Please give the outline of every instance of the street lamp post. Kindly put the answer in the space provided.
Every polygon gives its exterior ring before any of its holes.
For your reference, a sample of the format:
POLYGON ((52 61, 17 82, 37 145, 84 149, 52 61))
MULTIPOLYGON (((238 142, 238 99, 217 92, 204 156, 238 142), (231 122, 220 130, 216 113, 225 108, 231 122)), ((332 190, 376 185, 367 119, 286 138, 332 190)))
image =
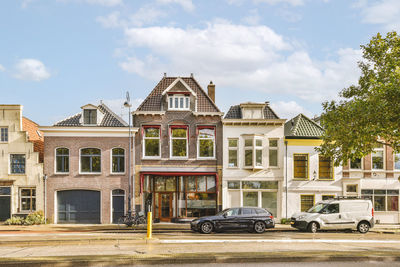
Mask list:
POLYGON ((132 181, 131 176, 131 108, 129 92, 127 92, 126 95, 126 100, 124 103, 124 107, 127 107, 129 111, 129 140, 128 159, 128 187, 129 185, 128 194, 128 218, 131 219, 132 217, 132 191, 135 192, 135 185, 132 181))

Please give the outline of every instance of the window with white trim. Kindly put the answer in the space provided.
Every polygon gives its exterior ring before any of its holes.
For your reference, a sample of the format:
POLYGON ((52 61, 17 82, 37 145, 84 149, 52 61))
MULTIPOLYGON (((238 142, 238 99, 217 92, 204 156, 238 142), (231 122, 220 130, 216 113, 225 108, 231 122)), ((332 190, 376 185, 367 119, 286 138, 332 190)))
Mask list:
POLYGON ((168 109, 171 110, 189 110, 190 108, 190 97, 189 95, 179 94, 172 94, 168 96, 168 109))
POLYGON ((200 127, 202 128, 198 128, 198 141, 197 145, 198 155, 199 158, 214 158, 215 156, 215 127, 208 127, 210 128, 200 127))
POLYGON ((143 156, 146 157, 159 157, 161 156, 160 151, 160 127, 158 126, 153 126, 149 127, 144 127, 143 136, 143 156))
POLYGON ((112 173, 124 173, 125 171, 125 150, 122 148, 113 148, 112 151, 112 173))
POLYGON ((87 125, 96 125, 97 123, 97 110, 95 109, 84 109, 83 114, 84 120, 84 124, 87 125))
POLYGON ((237 167, 238 165, 238 139, 228 139, 228 167, 237 167))
POLYGON ((80 162, 80 171, 83 173, 100 173, 101 171, 101 150, 96 148, 83 148, 85 149, 81 149, 80 162))
POLYGON ((57 148, 56 151, 56 173, 68 173, 69 171, 69 149, 67 148, 57 148))
POLYGON ((36 189, 34 188, 21 188, 20 191, 20 208, 21 212, 28 212, 35 211, 36 209, 36 189))
POLYGON ((383 144, 377 144, 372 153, 372 169, 379 170, 383 170, 384 168, 384 148, 383 144))
POLYGON ((0 127, 0 142, 8 142, 8 127, 0 127))
POLYGON ((278 165, 278 140, 276 139, 270 139, 269 142, 269 167, 277 167, 278 165))
POLYGON ((171 158, 187 158, 188 156, 188 128, 186 127, 172 127, 174 128, 170 128, 170 152, 171 158))
POLYGON ((244 154, 245 163, 245 167, 252 167, 253 165, 253 138, 249 139, 245 139, 244 146, 244 150, 245 156, 244 154))
POLYGON ((244 142, 245 164, 245 168, 251 167, 256 168, 261 168, 263 165, 263 142, 261 138, 257 137, 253 137, 249 138, 245 138, 244 142))
POLYGON ((262 148, 263 144, 262 139, 255 139, 255 166, 258 167, 262 167, 263 163, 263 157, 262 148))
POLYGON ((394 153, 394 169, 396 170, 400 170, 400 153, 394 153))

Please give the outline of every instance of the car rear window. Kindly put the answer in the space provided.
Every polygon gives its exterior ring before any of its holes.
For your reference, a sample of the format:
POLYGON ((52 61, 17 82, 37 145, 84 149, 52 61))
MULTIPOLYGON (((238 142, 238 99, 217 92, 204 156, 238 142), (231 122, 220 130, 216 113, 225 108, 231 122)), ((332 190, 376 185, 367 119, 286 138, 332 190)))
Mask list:
POLYGON ((269 214, 269 212, 267 210, 259 208, 260 209, 256 209, 257 214, 269 214))
POLYGON ((248 208, 243 208, 242 210, 242 214, 244 215, 248 215, 255 214, 255 213, 254 209, 248 208))

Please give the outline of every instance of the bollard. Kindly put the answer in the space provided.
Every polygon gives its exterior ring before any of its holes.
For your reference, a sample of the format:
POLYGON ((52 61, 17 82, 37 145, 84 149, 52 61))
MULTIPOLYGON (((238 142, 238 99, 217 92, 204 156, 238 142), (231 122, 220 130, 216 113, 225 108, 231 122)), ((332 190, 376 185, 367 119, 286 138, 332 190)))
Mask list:
POLYGON ((152 213, 150 210, 147 215, 147 239, 151 239, 152 237, 152 213))

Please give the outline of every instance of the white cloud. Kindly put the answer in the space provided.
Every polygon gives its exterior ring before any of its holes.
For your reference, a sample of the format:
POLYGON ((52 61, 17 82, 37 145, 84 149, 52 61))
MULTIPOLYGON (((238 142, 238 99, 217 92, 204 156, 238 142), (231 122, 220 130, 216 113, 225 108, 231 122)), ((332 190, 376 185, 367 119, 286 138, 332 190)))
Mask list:
POLYGON ((361 9, 361 14, 363 17, 363 22, 371 24, 378 24, 382 25, 385 29, 389 31, 396 30, 400 30, 400 1, 396 0, 383 0, 371 3, 367 1, 358 1, 353 7, 361 9))
POLYGON ((184 9, 187 11, 192 11, 196 8, 195 7, 192 1, 192 0, 157 0, 158 3, 165 4, 170 4, 172 3, 180 5, 184 9))
POLYGON ((119 11, 113 12, 106 16, 100 16, 96 18, 96 21, 100 23, 103 27, 107 28, 128 27, 130 26, 141 27, 145 25, 150 25, 157 21, 160 18, 166 15, 163 11, 152 6, 146 6, 140 8, 133 14, 127 17, 123 17, 119 11))
POLYGON ((36 59, 20 59, 15 66, 15 70, 14 77, 18 79, 24 80, 35 81, 41 81, 50 78, 51 75, 45 66, 42 62, 36 59))
POLYGON ((249 15, 243 18, 242 21, 243 22, 249 25, 256 25, 260 23, 261 18, 257 10, 258 9, 255 9, 251 10, 249 15))
MULTIPOLYGON (((128 123, 129 119, 129 117, 128 112, 129 114, 128 108, 124 107, 124 105, 125 99, 121 98, 119 99, 110 99, 102 100, 112 111, 123 119, 128 123)), ((131 111, 133 111, 145 100, 140 98, 136 98, 131 100, 132 108, 131 106, 131 111)), ((96 101, 99 102, 101 101, 96 101)))
POLYGON ((290 119, 296 116, 300 113, 302 113, 307 116, 311 118, 313 117, 313 113, 309 111, 303 107, 298 104, 297 102, 293 101, 287 101, 289 102, 281 101, 277 101, 279 102, 274 102, 270 104, 271 108, 275 111, 280 118, 286 119, 290 119))
POLYGON ((124 26, 126 22, 122 21, 120 17, 120 12, 116 11, 115 11, 106 16, 100 16, 96 18, 96 21, 100 23, 103 27, 108 28, 115 28, 124 26))
POLYGON ((21 5, 22 8, 27 8, 30 3, 34 1, 35 0, 22 0, 21 5))
POLYGON ((348 48, 337 51, 335 60, 319 61, 311 58, 307 52, 296 44, 285 39, 266 26, 252 26, 234 25, 227 22, 220 21, 210 24, 202 29, 191 28, 185 29, 174 27, 161 27, 131 28, 125 30, 127 44, 131 48, 146 48, 148 52, 145 57, 131 56, 120 62, 121 68, 128 72, 134 73, 150 79, 158 79, 163 72, 167 71, 169 75, 194 72, 199 80, 206 83, 211 79, 220 86, 248 90, 254 90, 269 94, 290 94, 305 100, 317 102, 328 99, 336 98, 338 91, 347 86, 356 83, 359 76, 359 72, 356 62, 361 59, 361 51, 348 48))
POLYGON ((5 67, 4 66, 0 64, 0 72, 4 72, 5 71, 5 67))
MULTIPOLYGON (((105 6, 110 7, 121 5, 123 4, 123 0, 57 0, 58 2, 62 2, 66 3, 71 2, 84 2, 88 3, 88 4, 105 6)), ((28 1, 33 1, 31 0, 25 0, 28 1)))
POLYGON ((297 6, 304 5, 304 0, 252 0, 256 3, 266 3, 272 5, 274 5, 284 3, 289 4, 293 6, 297 6))

